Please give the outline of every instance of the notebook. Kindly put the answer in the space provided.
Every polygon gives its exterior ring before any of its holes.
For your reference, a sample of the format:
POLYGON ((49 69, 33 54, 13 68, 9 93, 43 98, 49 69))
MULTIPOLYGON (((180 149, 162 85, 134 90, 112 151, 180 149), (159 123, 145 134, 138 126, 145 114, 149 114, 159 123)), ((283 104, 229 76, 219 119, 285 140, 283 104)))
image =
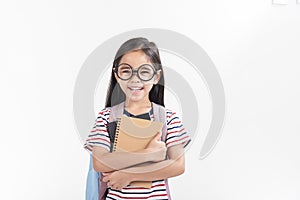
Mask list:
MULTIPOLYGON (((161 129, 163 124, 160 122, 124 116, 121 116, 118 120, 115 134, 113 147, 113 151, 119 151, 132 152, 144 149, 146 148, 148 144, 156 135, 161 129)), ((132 186, 136 186, 141 187, 150 188, 152 184, 151 181, 137 181, 130 184, 132 186)))
MULTIPOLYGON (((112 121, 114 122, 109 122, 107 125, 107 129, 109 134, 110 140, 110 152, 114 151, 113 150, 113 147, 115 136, 116 129, 117 125, 117 121, 112 121)), ((151 112, 153 113, 152 109, 149 113, 146 113, 138 115, 134 115, 130 113, 126 110, 124 110, 124 114, 129 117, 140 118, 140 119, 151 120, 150 114, 151 112)))

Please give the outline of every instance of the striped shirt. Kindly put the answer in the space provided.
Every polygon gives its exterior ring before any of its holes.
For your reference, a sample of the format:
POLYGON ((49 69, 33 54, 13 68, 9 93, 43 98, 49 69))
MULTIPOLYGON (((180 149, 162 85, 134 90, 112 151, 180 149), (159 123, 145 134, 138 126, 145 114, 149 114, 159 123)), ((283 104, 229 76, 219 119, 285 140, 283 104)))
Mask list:
MULTIPOLYGON (((163 180, 159 180, 155 181, 152 181, 152 188, 144 188, 131 186, 127 186, 120 191, 109 188, 108 194, 106 199, 113 200, 122 200, 129 199, 140 200, 144 199, 151 200, 166 200, 168 199, 165 181, 163 180)), ((109 122, 109 114, 112 108, 106 108, 101 110, 98 115, 94 125, 88 137, 84 146, 87 150, 91 153, 93 146, 99 146, 106 149, 109 152, 111 143, 109 135, 106 127, 109 122)), ((167 148, 175 145, 183 143, 187 144, 190 140, 189 136, 185 130, 181 121, 177 113, 169 109, 165 109, 166 111, 167 134, 165 143, 167 148)), ((153 113, 149 112, 150 116, 153 121, 153 113)))

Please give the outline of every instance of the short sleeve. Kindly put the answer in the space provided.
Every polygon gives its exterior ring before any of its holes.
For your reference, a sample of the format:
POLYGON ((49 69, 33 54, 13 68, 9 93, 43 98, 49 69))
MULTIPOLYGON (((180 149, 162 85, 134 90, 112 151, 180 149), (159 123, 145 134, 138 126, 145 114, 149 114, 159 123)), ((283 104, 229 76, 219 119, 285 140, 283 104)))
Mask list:
POLYGON ((166 109, 167 127, 167 134, 165 143, 167 148, 178 144, 184 144, 184 146, 187 146, 191 139, 189 135, 186 131, 180 118, 178 114, 172 110, 166 109))
POLYGON ((108 151, 110 151, 110 138, 107 130, 107 126, 109 118, 110 109, 107 108, 102 110, 98 113, 97 119, 96 117, 95 123, 87 138, 85 142, 84 146, 85 150, 86 148, 91 154, 93 146, 97 146, 105 148, 108 151))

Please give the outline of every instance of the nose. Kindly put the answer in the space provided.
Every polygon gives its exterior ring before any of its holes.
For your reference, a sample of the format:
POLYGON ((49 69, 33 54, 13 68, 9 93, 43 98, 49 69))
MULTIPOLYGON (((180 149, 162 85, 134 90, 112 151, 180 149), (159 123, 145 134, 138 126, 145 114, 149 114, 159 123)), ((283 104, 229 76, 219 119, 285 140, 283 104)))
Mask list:
POLYGON ((130 81, 136 82, 140 82, 140 80, 137 74, 137 71, 133 71, 132 77, 131 77, 130 81))

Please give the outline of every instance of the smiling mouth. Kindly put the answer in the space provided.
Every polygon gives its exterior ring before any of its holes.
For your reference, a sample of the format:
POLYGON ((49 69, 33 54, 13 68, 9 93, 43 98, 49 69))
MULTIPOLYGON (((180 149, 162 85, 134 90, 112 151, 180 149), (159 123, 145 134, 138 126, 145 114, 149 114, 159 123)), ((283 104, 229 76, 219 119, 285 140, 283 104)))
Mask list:
POLYGON ((143 87, 129 87, 128 86, 129 90, 134 91, 139 91, 145 88, 143 87))

